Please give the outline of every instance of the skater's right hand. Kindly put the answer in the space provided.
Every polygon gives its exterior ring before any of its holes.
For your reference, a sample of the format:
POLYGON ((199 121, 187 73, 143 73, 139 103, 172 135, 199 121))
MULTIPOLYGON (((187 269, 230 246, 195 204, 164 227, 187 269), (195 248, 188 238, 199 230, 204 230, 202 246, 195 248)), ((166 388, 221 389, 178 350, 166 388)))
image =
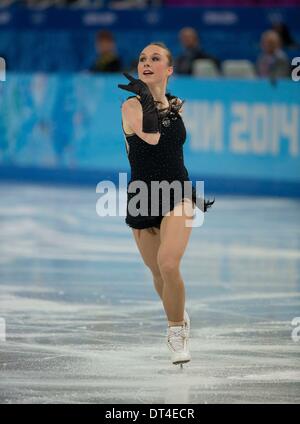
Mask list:
POLYGON ((146 83, 139 79, 136 79, 126 72, 122 73, 130 82, 126 85, 122 84, 118 84, 118 87, 138 95, 142 98, 143 97, 148 96, 152 96, 150 91, 146 83))
POLYGON ((143 121, 142 126, 143 132, 148 133, 155 133, 160 132, 160 124, 159 120, 158 111, 155 104, 154 99, 146 83, 139 79, 137 79, 128 74, 129 73, 124 72, 123 74, 130 82, 126 85, 122 84, 118 84, 119 88, 132 92, 140 97, 139 100, 141 104, 143 112, 143 121))

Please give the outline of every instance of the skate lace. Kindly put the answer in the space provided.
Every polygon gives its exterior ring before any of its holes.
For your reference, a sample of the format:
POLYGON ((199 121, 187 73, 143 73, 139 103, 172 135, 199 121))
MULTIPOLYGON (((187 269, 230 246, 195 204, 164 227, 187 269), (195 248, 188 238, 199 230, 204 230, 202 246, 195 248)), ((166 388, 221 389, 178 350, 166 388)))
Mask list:
POLYGON ((184 349, 184 343, 187 336, 184 325, 179 329, 172 327, 169 328, 168 341, 174 351, 179 351, 184 349))

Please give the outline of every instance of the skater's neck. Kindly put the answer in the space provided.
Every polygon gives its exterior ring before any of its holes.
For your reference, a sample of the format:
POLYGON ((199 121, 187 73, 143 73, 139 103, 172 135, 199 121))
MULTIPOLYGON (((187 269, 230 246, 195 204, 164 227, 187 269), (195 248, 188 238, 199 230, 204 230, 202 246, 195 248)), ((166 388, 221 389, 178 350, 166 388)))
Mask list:
POLYGON ((166 89, 165 85, 156 85, 152 86, 149 84, 148 86, 151 93, 153 97, 154 101, 158 102, 157 105, 158 109, 161 109, 169 107, 169 102, 167 97, 166 96, 166 89))

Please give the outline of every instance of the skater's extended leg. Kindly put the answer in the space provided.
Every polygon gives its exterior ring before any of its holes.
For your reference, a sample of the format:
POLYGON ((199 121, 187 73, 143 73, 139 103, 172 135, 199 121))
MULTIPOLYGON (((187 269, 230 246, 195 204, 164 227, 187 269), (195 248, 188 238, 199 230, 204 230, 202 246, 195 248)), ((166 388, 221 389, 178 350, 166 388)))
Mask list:
POLYGON ((163 289, 163 303, 168 319, 169 326, 180 325, 184 325, 185 290, 184 283, 179 268, 181 259, 185 250, 191 233, 192 227, 188 227, 186 223, 193 215, 194 211, 191 200, 186 199, 184 203, 186 206, 182 203, 178 204, 171 213, 163 218, 160 229, 160 238, 161 242, 159 248, 157 256, 157 262, 164 282, 163 289), (180 210, 181 216, 175 216, 176 210, 180 210))

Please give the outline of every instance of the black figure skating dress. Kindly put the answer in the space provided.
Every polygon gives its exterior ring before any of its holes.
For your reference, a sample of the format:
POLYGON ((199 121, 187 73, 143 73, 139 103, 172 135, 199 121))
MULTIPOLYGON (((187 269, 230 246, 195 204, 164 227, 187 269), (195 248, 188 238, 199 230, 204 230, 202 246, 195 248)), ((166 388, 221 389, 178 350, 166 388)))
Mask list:
MULTIPOLYGON (((189 178, 188 171, 184 165, 183 146, 186 140, 186 129, 178 109, 177 98, 168 93, 166 95, 169 101, 169 108, 159 111, 160 129, 161 135, 158 144, 152 145, 146 142, 135 134, 126 134, 123 127, 124 135, 126 139, 126 149, 131 169, 131 178, 127 186, 127 214, 125 220, 126 224, 132 228, 141 229, 152 227, 160 228, 161 221, 167 212, 173 210, 176 204, 185 197, 191 199, 196 204, 196 191, 189 178), (142 214, 130 213, 128 205, 131 199, 139 193, 139 188, 132 193, 128 189, 130 184, 136 181, 142 181, 147 185, 148 208, 146 212, 142 214), (180 192, 180 199, 178 199, 178 194, 174 197, 173 189, 169 191, 169 200, 164 201, 160 193, 159 199, 157 196, 151 198, 151 181, 166 181, 171 184, 174 181, 179 181, 183 187, 180 192), (154 215, 151 209, 151 201, 158 209, 154 215), (183 181, 189 181, 190 189, 184 188, 183 181)), ((204 209, 204 213, 213 202, 207 202, 202 202, 204 209)), ((137 203, 136 211, 140 210, 140 204, 137 203)), ((127 98, 135 97, 134 95, 127 98)))

